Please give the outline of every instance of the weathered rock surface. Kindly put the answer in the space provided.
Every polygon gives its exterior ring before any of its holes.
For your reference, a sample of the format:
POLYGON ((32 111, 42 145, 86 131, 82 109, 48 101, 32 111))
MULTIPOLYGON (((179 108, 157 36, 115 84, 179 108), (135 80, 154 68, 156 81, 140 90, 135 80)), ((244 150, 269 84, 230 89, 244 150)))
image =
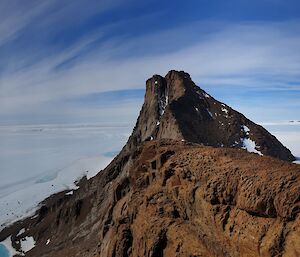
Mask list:
POLYGON ((33 236, 38 244, 25 256, 53 256, 57 257, 94 256, 153 256, 295 256, 300 256, 300 197, 300 166, 268 157, 262 157, 238 149, 216 148, 172 140, 159 140, 145 143, 129 155, 119 155, 111 165, 91 180, 83 182, 80 189, 71 196, 63 194, 57 195, 47 200, 38 217, 26 220, 12 230, 3 231, 2 235, 13 232, 13 238, 17 240, 27 235, 33 236), (28 228, 24 234, 16 236, 21 227, 28 228), (46 245, 48 238, 51 242, 46 245))
POLYGON ((109 166, 92 179, 80 181, 80 188, 70 195, 64 192, 51 196, 43 202, 43 206, 34 217, 23 220, 0 232, 0 241, 11 235, 15 249, 20 249, 20 240, 28 235, 34 237, 37 245, 24 255, 30 257, 91 257, 131 257, 146 256, 150 257, 175 256, 277 256, 300 257, 300 166, 276 158, 293 160, 291 153, 265 130, 229 107, 218 102, 193 84, 187 73, 171 71, 166 77, 155 76, 147 82, 145 101, 135 128, 125 147, 109 166), (240 149, 243 137, 249 137, 259 145, 263 156, 240 149), (270 138, 272 143, 262 144, 270 138), (235 140, 240 140, 237 144, 231 145, 235 140), (24 232, 19 234, 21 228, 25 228, 24 232))

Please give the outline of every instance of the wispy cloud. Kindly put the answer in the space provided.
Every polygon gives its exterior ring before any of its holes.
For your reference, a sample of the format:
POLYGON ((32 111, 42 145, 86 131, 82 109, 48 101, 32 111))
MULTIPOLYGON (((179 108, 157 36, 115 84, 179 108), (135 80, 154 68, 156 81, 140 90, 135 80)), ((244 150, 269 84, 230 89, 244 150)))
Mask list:
MULTIPOLYGON (((289 90, 300 91, 300 48, 300 20, 277 22, 241 22, 237 23, 214 21, 197 21, 167 29, 160 29, 136 35, 125 32, 124 25, 142 22, 153 17, 157 18, 164 14, 158 12, 154 12, 143 16, 131 17, 124 21, 107 23, 100 26, 72 42, 63 49, 57 49, 47 45, 42 49, 37 48, 37 56, 31 48, 27 54, 19 53, 8 59, 9 66, 3 68, 0 77, 0 117, 27 113, 28 117, 36 109, 44 109, 45 113, 59 104, 61 108, 65 106, 64 102, 69 99, 76 98, 81 95, 88 95, 106 91, 143 88, 145 79, 155 73, 165 74, 170 69, 183 69, 189 72, 198 83, 209 89, 217 86, 242 87, 251 88, 257 90, 289 90), (18 61, 27 64, 20 67, 18 61)), ((76 5, 63 5, 61 1, 46 2, 42 4, 38 2, 33 2, 29 12, 19 18, 4 16, 4 25, 0 27, 0 46, 9 42, 13 45, 18 37, 28 30, 27 26, 37 21, 37 17, 45 16, 40 25, 44 29, 54 30, 53 25, 58 26, 61 22, 65 29, 78 19, 74 14, 80 12, 80 19, 108 10, 123 3, 116 0, 86 7, 83 1, 78 1, 76 5), (15 27, 10 34, 6 34, 5 29, 15 27), (85 6, 83 13, 79 11, 85 6)), ((13 4, 5 8, 13 9, 13 4)), ((93 109, 94 114, 100 112, 93 109)), ((4 58, 0 63, 3 67, 4 58)), ((77 112, 81 111, 74 107, 77 112)))

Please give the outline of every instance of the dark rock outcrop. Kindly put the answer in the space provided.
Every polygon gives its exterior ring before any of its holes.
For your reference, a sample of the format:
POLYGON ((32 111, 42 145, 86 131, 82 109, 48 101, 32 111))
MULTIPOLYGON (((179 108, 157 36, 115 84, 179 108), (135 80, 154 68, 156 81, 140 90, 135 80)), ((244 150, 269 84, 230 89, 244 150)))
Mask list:
POLYGON ((246 148, 247 142, 254 145, 252 151, 271 156, 284 160, 293 161, 296 159, 288 149, 281 144, 277 139, 261 126, 256 124, 245 117, 245 116, 213 98, 195 84, 192 80, 189 74, 182 71, 171 71, 164 77, 156 75, 146 81, 146 88, 145 101, 133 133, 127 145, 131 150, 142 142, 149 140, 166 138, 180 140, 218 147, 223 147, 246 148))

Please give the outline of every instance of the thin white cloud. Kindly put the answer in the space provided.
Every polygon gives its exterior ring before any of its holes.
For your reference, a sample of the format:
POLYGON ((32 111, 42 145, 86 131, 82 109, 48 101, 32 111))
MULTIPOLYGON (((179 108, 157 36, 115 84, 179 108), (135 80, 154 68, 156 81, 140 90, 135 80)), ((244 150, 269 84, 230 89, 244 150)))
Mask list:
POLYGON ((54 72, 53 69, 60 63, 76 55, 83 48, 101 37, 101 32, 83 40, 63 54, 59 53, 33 65, 14 73, 8 73, 2 76, 0 82, 0 114, 15 113, 27 107, 28 112, 36 108, 43 108, 43 104, 60 101, 81 95, 107 91, 135 88, 143 88, 145 79, 156 73, 164 74, 171 69, 183 69, 190 73, 195 80, 208 86, 215 85, 226 85, 254 87, 258 88, 263 85, 264 89, 268 88, 280 90, 284 87, 293 87, 295 91, 300 89, 298 85, 289 85, 289 82, 299 81, 300 59, 300 44, 299 21, 288 21, 290 22, 272 23, 265 22, 257 23, 250 23, 237 25, 228 23, 196 23, 183 27, 154 33, 125 40, 116 38, 81 58, 70 67, 54 72), (175 45, 178 41, 176 48, 171 46, 170 50, 159 51, 160 46, 175 45), (212 26, 214 33, 206 33, 205 26, 212 26), (273 82, 260 79, 261 77, 276 78, 273 82), (136 49, 140 53, 136 55, 132 49, 136 49), (185 38, 191 42, 185 42, 181 38, 185 38), (200 33, 195 35, 191 33, 200 33))
POLYGON ((83 0, 72 1, 48 0, 43 1, 33 0, 26 1, 18 0, 11 0, 9 1, 4 1, 0 2, 0 46, 5 43, 19 36, 24 28, 31 24, 36 26, 48 28, 50 33, 53 30, 58 31, 67 27, 75 24, 91 16, 108 10, 122 4, 122 0, 107 0, 95 1, 90 4, 83 0), (54 25, 54 28, 50 27, 54 25))
POLYGON ((17 37, 21 30, 29 24, 34 18, 47 9, 48 3, 45 1, 38 3, 34 1, 28 1, 24 6, 24 1, 22 2, 15 0, 10 1, 4 1, 0 2, 0 46, 17 37))

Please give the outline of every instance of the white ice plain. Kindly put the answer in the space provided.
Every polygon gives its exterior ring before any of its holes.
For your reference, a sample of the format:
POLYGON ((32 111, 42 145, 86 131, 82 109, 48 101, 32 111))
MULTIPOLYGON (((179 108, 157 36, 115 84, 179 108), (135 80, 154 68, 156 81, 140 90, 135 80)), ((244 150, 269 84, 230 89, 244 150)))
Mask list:
POLYGON ((262 127, 263 126, 271 133, 285 146, 289 149, 290 149, 292 153, 292 154, 298 159, 294 162, 300 164, 300 122, 284 122, 280 123, 261 123, 262 127))
POLYGON ((76 189, 75 181, 86 175, 89 178, 95 175, 108 164, 121 149, 126 142, 132 128, 132 124, 94 124, 92 125, 66 125, 62 126, 56 125, 30 126, 0 126, 0 172, 1 176, 0 183, 0 231, 6 226, 14 221, 34 214, 38 204, 47 197, 54 193, 66 190, 76 189))

